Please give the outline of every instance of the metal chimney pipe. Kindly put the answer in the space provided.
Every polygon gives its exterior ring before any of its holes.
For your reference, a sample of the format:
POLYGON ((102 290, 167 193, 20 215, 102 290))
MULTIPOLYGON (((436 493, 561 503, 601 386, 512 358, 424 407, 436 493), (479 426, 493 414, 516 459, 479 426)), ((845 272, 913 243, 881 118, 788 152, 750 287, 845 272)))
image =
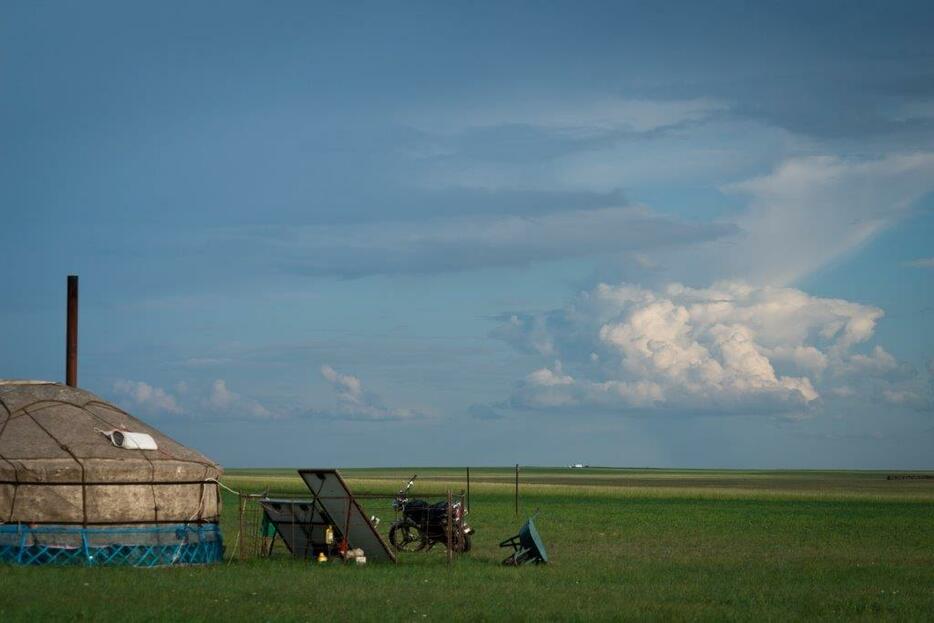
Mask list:
POLYGON ((77 358, 78 336, 78 275, 68 275, 67 280, 67 313, 66 336, 66 384, 73 387, 77 387, 77 358))

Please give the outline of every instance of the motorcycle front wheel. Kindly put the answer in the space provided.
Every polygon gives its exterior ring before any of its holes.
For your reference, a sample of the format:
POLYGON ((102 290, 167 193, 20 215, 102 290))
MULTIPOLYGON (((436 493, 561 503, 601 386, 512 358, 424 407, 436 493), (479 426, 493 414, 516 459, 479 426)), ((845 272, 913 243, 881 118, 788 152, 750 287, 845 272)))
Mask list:
POLYGON ((403 521, 394 523, 390 528, 389 539, 392 546, 396 551, 413 552, 422 551, 427 546, 428 542, 427 538, 421 530, 412 523, 403 521))

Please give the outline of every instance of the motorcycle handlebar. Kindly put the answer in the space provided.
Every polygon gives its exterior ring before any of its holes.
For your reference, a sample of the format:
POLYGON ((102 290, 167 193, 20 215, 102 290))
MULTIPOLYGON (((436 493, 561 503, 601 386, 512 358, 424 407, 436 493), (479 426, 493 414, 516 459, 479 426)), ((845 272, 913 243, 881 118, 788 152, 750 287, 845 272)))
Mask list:
POLYGON ((417 474, 415 474, 409 480, 404 488, 400 490, 399 495, 402 496, 414 485, 414 482, 417 477, 417 474))

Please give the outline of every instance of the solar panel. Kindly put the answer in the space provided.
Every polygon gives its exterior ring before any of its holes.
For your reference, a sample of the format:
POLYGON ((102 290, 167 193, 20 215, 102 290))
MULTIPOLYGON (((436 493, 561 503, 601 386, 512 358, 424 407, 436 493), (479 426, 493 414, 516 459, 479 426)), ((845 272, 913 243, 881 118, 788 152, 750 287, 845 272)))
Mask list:
POLYGON ((269 521, 275 525, 277 532, 293 555, 299 557, 309 557, 332 548, 326 543, 325 530, 330 525, 335 533, 335 543, 339 543, 346 536, 348 549, 361 548, 369 561, 396 561, 395 557, 368 519, 337 471, 333 469, 304 469, 298 471, 312 494, 311 499, 265 499, 260 502, 269 521))
POLYGON ((349 547, 363 549, 369 561, 396 561, 395 557, 362 510, 337 470, 331 469, 301 469, 298 473, 302 478, 325 512, 334 522, 335 528, 342 534, 346 534, 349 547))
POLYGON ((278 499, 267 499, 259 500, 268 519, 274 526, 288 549, 294 556, 302 558, 312 557, 319 551, 324 551, 328 548, 325 538, 325 529, 330 523, 322 513, 315 508, 314 500, 278 499))

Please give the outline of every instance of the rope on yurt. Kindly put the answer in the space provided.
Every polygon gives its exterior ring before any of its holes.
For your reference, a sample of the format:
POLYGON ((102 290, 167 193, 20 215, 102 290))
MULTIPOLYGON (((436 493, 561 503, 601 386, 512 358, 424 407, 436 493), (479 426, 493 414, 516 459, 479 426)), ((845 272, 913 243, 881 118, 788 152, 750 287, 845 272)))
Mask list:
POLYGON ((70 449, 67 445, 59 441, 52 433, 39 423, 38 419, 24 407, 24 413, 44 432, 65 452, 77 463, 81 471, 82 515, 82 525, 86 527, 88 525, 87 506, 87 498, 86 471, 83 463, 70 449))
MULTIPOLYGON (((15 501, 19 483, 19 474, 15 464, 1 454, 0 455, 0 460, 6 463, 11 467, 15 482, 13 489, 13 497, 11 501, 10 512, 10 518, 12 518, 15 505, 15 501)), ((11 418, 11 413, 9 409, 2 399, 0 399, 0 406, 2 406, 4 411, 6 411, 7 417, 0 428, 0 439, 2 439, 3 433, 11 418)), ((0 526, 6 523, 5 518, 0 518, 0 526)))
MULTIPOLYGON (((156 474, 155 465, 142 449, 137 450, 150 466, 150 489, 154 521, 159 522, 159 513, 158 500, 155 487, 156 474)), ((91 403, 107 406, 106 404, 95 400, 90 400, 80 405, 74 405, 85 413, 111 427, 116 430, 123 428, 115 425, 99 414, 87 408, 91 403)), ((102 429, 94 428, 95 432, 106 434, 102 429)), ((121 411, 126 417, 133 417, 128 414, 121 411)))
MULTIPOLYGON (((235 558, 239 548, 241 528, 238 521, 238 531, 235 537, 235 544, 233 550, 232 550, 228 559, 227 564, 229 566, 235 558)), ((237 495, 239 497, 243 494, 231 488, 222 483, 216 478, 207 478, 204 482, 212 482, 231 493, 237 495)))
POLYGON ((204 480, 207 482, 213 482, 229 492, 239 496, 241 495, 241 493, 232 489, 221 482, 215 478, 208 478, 204 480))

